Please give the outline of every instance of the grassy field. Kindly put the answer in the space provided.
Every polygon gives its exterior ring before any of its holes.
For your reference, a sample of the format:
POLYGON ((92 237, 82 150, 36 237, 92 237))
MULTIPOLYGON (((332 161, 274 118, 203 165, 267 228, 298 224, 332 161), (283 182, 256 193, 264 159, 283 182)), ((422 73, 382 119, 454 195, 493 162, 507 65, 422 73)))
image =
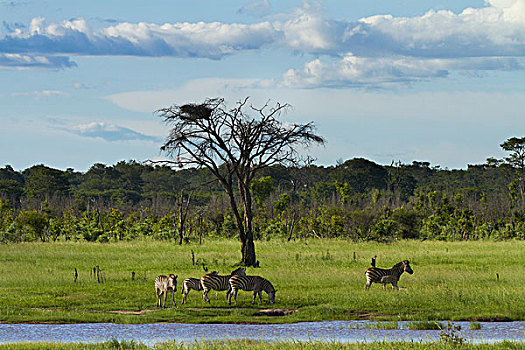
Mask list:
POLYGON ((271 306, 264 293, 262 308, 272 307, 300 311, 283 317, 255 316, 258 312, 251 303, 251 293, 239 291, 238 306, 230 308, 225 300, 225 292, 210 292, 211 304, 205 304, 200 293, 191 291, 186 305, 181 306, 180 286, 183 279, 203 275, 202 267, 192 265, 191 249, 199 261, 204 261, 210 270, 217 269, 225 273, 234 269, 233 265, 240 259, 239 243, 232 240, 206 240, 203 245, 194 244, 179 246, 172 243, 144 241, 109 244, 79 243, 29 243, 0 246, 0 322, 48 322, 55 323, 90 322, 142 323, 151 322, 180 322, 197 323, 250 322, 259 323, 357 319, 394 320, 525 320, 525 241, 489 242, 435 242, 401 241, 393 244, 357 243, 341 240, 315 240, 288 242, 277 240, 255 243, 261 268, 247 270, 248 274, 260 275, 270 280, 277 289, 276 304, 271 306), (364 292, 365 272, 375 254, 378 267, 389 267, 404 259, 410 259, 414 275, 403 274, 400 281, 401 291, 384 290, 375 283, 368 292, 364 292), (153 282, 157 275, 175 273, 180 277, 176 299, 179 309, 156 310, 153 282), (99 265, 105 282, 100 284, 92 275, 93 267, 99 265), (78 281, 74 283, 74 268, 78 269, 78 281), (132 270, 136 277, 131 281, 132 270))
MULTIPOLYGON (((467 344, 459 345, 439 343, 423 343, 401 342, 385 343, 387 342, 378 342, 366 344, 361 343, 349 344, 334 343, 298 342, 278 342, 274 343, 245 340, 240 340, 236 341, 228 341, 188 344, 170 343, 158 344, 153 348, 157 350, 241 350, 249 349, 258 350, 334 350, 338 349, 345 350, 424 350, 428 349, 437 350, 496 350, 507 349, 516 350, 525 348, 525 344, 512 342, 504 342, 493 344, 467 344)), ((151 349, 144 345, 131 342, 124 342, 113 341, 105 343, 93 344, 56 343, 12 344, 0 345, 0 350, 114 350, 142 350, 151 349)))

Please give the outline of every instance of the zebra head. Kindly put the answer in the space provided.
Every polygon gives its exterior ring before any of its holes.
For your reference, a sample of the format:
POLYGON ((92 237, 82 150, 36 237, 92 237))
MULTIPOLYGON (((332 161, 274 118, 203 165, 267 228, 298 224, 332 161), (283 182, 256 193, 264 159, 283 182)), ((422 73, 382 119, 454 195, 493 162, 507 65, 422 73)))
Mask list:
POLYGON ((170 288, 174 290, 177 288, 177 279, 178 275, 170 274, 168 280, 168 288, 170 288))
POLYGON ((274 304, 275 302, 275 297, 276 291, 277 290, 273 289, 271 291, 267 293, 268 295, 268 299, 271 304, 274 304))
POLYGON ((403 265, 404 271, 410 274, 413 274, 413 271, 409 264, 409 261, 408 260, 404 260, 402 263, 403 265))
POLYGON ((245 274, 246 268, 238 267, 240 268, 238 268, 231 272, 231 276, 237 275, 242 276, 246 276, 246 272, 245 274))

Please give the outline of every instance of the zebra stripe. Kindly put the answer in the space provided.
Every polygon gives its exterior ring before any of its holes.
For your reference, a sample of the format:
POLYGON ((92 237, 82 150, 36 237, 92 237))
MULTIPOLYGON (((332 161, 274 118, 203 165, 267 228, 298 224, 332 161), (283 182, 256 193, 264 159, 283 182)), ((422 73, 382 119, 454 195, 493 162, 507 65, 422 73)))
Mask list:
POLYGON ((229 281, 232 291, 228 299, 231 306, 231 298, 233 294, 234 300, 236 305, 237 303, 236 299, 238 290, 253 291, 252 305, 254 304, 256 296, 259 295, 259 303, 262 303, 262 291, 265 291, 268 295, 269 302, 272 304, 275 302, 275 293, 276 291, 272 284, 266 279, 259 276, 241 276, 238 275, 230 277, 229 281))
POLYGON ((410 274, 413 274, 413 271, 409 264, 409 260, 405 260, 400 262, 395 265, 390 269, 383 269, 375 267, 368 268, 365 273, 366 275, 367 281, 365 285, 365 290, 368 290, 372 283, 379 283, 383 284, 383 288, 385 288, 386 283, 392 283, 392 288, 399 289, 397 283, 401 275, 405 271, 410 274))
POLYGON ((167 293, 170 292, 172 293, 172 299, 175 308, 176 306, 174 295, 175 291, 177 287, 177 276, 171 273, 168 277, 164 275, 159 275, 155 280, 156 307, 160 307, 161 305, 161 297, 164 293, 164 304, 162 307, 165 308, 167 293))
POLYGON ((182 300, 182 304, 185 304, 187 296, 192 289, 198 291, 202 290, 202 285, 201 287, 200 279, 196 278, 188 278, 183 281, 182 286, 181 294, 183 294, 182 300))
POLYGON ((212 290, 222 291, 227 290, 226 300, 230 294, 231 288, 229 282, 230 277, 237 275, 245 275, 246 268, 238 268, 229 275, 220 275, 215 271, 206 275, 202 276, 200 280, 203 291, 203 298, 205 302, 210 302, 208 295, 209 290, 214 289, 212 290))

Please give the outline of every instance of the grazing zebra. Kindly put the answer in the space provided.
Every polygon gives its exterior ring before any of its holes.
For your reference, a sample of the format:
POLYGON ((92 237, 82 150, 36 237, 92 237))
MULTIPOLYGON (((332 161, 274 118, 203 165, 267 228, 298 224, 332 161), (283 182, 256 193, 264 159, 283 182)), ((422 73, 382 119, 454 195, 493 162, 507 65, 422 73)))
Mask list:
POLYGON ((167 293, 171 291, 174 307, 176 307, 174 296, 175 291, 177 287, 177 276, 173 274, 170 274, 169 277, 163 275, 159 275, 155 280, 155 291, 157 304, 157 308, 161 306, 161 297, 164 293, 164 303, 163 308, 165 308, 167 293))
POLYGON ((241 276, 237 275, 233 276, 229 279, 232 291, 228 299, 230 306, 231 304, 231 300, 232 294, 237 305, 236 297, 237 297, 238 290, 253 291, 253 295, 252 304, 254 304, 257 294, 259 295, 260 304, 262 301, 262 291, 264 290, 268 295, 269 302, 272 304, 275 302, 275 295, 276 291, 272 284, 267 280, 259 276, 241 276))
POLYGON ((383 269, 375 267, 368 268, 365 273, 367 280, 365 287, 367 291, 372 283, 382 283, 384 287, 386 283, 392 283, 393 287, 398 289, 397 284, 401 275, 405 271, 410 274, 413 274, 413 271, 409 264, 409 260, 405 260, 394 265, 391 269, 383 269), (386 278, 393 282, 382 282, 382 278, 389 275, 393 278, 386 278))
POLYGON ((227 290, 226 298, 227 300, 231 291, 231 287, 229 281, 230 277, 237 275, 245 275, 246 268, 240 268, 235 269, 230 275, 218 275, 218 272, 209 273, 201 277, 200 281, 203 291, 203 298, 205 302, 210 302, 208 295, 209 290, 211 289, 219 291, 227 290))

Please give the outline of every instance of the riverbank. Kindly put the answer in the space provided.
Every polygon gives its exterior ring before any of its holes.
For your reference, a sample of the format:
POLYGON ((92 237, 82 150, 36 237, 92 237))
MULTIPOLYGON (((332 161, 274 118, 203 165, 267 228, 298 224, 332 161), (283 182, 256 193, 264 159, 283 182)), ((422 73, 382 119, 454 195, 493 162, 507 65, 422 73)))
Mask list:
MULTIPOLYGON (((487 350, 491 349, 498 350, 507 349, 516 350, 525 348, 525 343, 510 342, 506 341, 492 344, 464 344, 460 345, 440 342, 432 343, 394 342, 355 343, 350 344, 327 342, 267 342, 244 340, 237 341, 207 342, 198 343, 184 344, 172 342, 157 344, 153 349, 160 350, 242 350, 248 349, 259 350, 334 350, 338 349, 345 350, 425 350, 429 349, 436 350, 487 350)), ((125 350, 145 350, 151 348, 139 343, 131 342, 125 342, 111 341, 109 342, 95 344, 75 343, 40 343, 0 344, 0 350, 104 350, 110 350, 114 349, 125 350)))
POLYGON ((270 305, 264 293, 262 304, 251 305, 251 293, 240 291, 237 305, 230 307, 225 299, 225 292, 210 292, 211 304, 204 303, 200 292, 190 291, 187 305, 181 305, 180 287, 184 278, 201 276, 204 272, 202 264, 210 271, 216 270, 227 274, 239 259, 239 242, 232 240, 205 240, 203 245, 193 244, 179 246, 169 242, 139 241, 110 244, 82 243, 29 243, 0 246, 0 321, 10 323, 81 323, 92 322, 131 323, 177 322, 184 323, 252 323, 257 324, 333 320, 443 320, 498 321, 525 320, 525 241, 487 242, 440 242, 400 241, 392 244, 358 243, 341 240, 312 240, 291 242, 276 240, 255 243, 261 268, 248 268, 247 274, 260 275, 270 280, 277 289, 276 304, 270 305), (363 288, 366 281, 364 273, 373 256, 377 256, 377 266, 390 267, 401 260, 408 259, 414 271, 414 275, 402 274, 399 291, 385 290, 375 283, 367 293, 363 288), (177 273, 179 284, 175 296, 178 308, 156 309, 153 282, 157 275, 177 273), (258 310, 270 308, 299 311, 272 315, 258 310))

